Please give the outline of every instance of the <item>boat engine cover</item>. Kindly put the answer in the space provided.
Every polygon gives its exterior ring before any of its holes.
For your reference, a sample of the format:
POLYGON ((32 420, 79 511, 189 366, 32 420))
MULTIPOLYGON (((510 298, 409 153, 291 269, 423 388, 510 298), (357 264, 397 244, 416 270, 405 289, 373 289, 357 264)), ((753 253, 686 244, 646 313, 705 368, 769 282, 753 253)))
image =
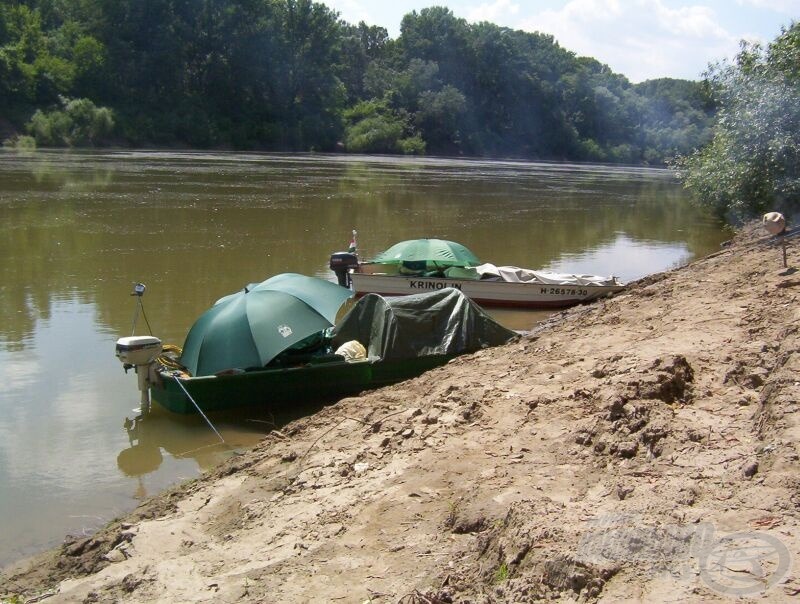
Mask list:
POLYGON ((116 343, 116 356, 123 364, 136 365, 146 365, 154 361, 162 353, 162 343, 159 338, 152 336, 131 336, 118 339, 116 343))
POLYGON ((329 266, 332 271, 353 269, 358 267, 358 257, 356 254, 349 252, 336 252, 331 255, 329 266))

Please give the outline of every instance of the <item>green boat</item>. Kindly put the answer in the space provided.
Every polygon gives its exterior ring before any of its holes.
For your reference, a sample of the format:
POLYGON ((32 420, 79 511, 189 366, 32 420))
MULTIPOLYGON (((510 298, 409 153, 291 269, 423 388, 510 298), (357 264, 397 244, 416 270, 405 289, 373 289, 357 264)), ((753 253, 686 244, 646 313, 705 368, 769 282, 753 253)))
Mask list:
MULTIPOLYGON (((182 350, 163 351, 159 339, 149 336, 122 338, 117 342, 117 355, 125 365, 135 367, 139 378, 143 409, 153 401, 169 411, 182 414, 217 411, 247 406, 276 408, 312 402, 327 402, 414 377, 457 356, 511 341, 516 334, 497 323, 461 292, 453 288, 391 299, 372 293, 361 298, 339 322, 322 329, 312 322, 303 330, 296 318, 297 309, 280 310, 272 299, 262 315, 249 310, 249 334, 241 322, 231 323, 231 310, 217 309, 218 305, 247 299, 252 307, 253 293, 274 279, 245 289, 237 299, 235 294, 222 299, 199 319, 191 329, 182 350), (291 332, 281 349, 272 339, 258 351, 252 342, 262 339, 259 330, 291 332), (213 315, 224 316, 220 327, 209 326, 213 315)), ((317 280, 333 289, 330 293, 346 297, 352 294, 335 284, 317 280)), ((303 281, 304 286, 322 287, 315 283, 303 281)))
POLYGON ((198 413, 195 403, 205 412, 219 411, 241 406, 283 406, 287 404, 332 401, 370 389, 408 379, 447 362, 452 357, 443 355, 432 355, 403 361, 382 361, 378 359, 346 360, 342 358, 325 362, 312 361, 295 367, 267 368, 229 375, 192 377, 183 377, 164 370, 159 372, 160 382, 151 386, 152 400, 171 412, 183 414, 198 413))

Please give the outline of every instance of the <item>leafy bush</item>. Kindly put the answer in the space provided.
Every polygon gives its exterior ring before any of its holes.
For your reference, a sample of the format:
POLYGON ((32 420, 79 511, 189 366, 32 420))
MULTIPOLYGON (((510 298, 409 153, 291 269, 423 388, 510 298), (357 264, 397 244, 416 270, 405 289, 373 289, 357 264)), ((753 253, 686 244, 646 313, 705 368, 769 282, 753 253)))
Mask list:
POLYGON ((586 161, 605 161, 608 159, 606 154, 597 142, 593 139, 584 139, 579 142, 578 149, 578 159, 586 161))
POLYGON ((414 136, 402 139, 398 143, 400 149, 403 154, 410 155, 424 155, 426 148, 426 144, 420 135, 414 135, 414 136))
POLYGON ((734 221, 769 210, 792 213, 800 203, 800 74, 797 66, 800 62, 800 25, 794 24, 788 31, 784 31, 766 50, 757 45, 744 45, 734 64, 715 65, 707 77, 719 101, 720 107, 712 141, 708 146, 690 155, 681 157, 676 163, 679 176, 698 201, 730 220, 734 221))
POLYGON ((95 145, 104 141, 112 133, 114 126, 113 112, 109 109, 104 107, 97 107, 90 99, 62 99, 63 109, 46 112, 37 110, 26 127, 39 146, 78 146, 95 145))
POLYGON ((400 150, 399 141, 402 137, 404 129, 403 122, 388 116, 375 115, 361 120, 347 129, 345 135, 345 146, 348 151, 360 153, 395 153, 400 150))
POLYGON ((425 150, 425 141, 417 134, 413 133, 408 125, 408 119, 400 113, 390 108, 387 101, 373 99, 368 101, 362 101, 346 111, 344 115, 348 125, 345 131, 345 147, 347 151, 359 153, 389 153, 422 154, 425 150))
POLYGON ((36 142, 33 137, 21 135, 22 136, 17 136, 7 139, 3 142, 3 148, 27 151, 29 151, 36 149, 36 142))

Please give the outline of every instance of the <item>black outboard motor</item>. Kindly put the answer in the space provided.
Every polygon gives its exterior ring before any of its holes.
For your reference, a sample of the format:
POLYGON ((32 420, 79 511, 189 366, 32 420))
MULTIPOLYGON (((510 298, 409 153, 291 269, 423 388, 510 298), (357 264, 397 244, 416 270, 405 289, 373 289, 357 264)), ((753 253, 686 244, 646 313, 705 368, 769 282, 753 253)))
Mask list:
POLYGON ((336 275, 338 280, 338 284, 343 287, 350 287, 350 281, 349 270, 354 269, 358 267, 358 258, 356 254, 351 252, 337 252, 331 255, 330 260, 329 267, 336 275))

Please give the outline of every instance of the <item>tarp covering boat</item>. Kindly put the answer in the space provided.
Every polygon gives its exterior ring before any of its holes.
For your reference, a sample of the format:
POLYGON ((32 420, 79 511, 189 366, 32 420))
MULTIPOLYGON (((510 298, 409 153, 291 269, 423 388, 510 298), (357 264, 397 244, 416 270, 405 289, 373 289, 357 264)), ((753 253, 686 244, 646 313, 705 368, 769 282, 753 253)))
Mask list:
POLYGON ((459 290, 451 288, 445 288, 434 292, 397 297, 385 298, 377 294, 367 294, 339 321, 332 331, 333 345, 338 346, 348 341, 357 340, 365 346, 369 358, 377 357, 384 361, 408 359, 431 355, 443 355, 452 356, 506 343, 517 335, 495 321, 459 290))
POLYGON ((539 271, 511 266, 497 266, 490 263, 485 263, 475 267, 455 267, 447 269, 444 273, 446 277, 460 279, 494 279, 511 283, 525 283, 549 285, 596 286, 610 286, 621 285, 614 276, 607 277, 592 275, 558 273, 546 271, 539 271))

